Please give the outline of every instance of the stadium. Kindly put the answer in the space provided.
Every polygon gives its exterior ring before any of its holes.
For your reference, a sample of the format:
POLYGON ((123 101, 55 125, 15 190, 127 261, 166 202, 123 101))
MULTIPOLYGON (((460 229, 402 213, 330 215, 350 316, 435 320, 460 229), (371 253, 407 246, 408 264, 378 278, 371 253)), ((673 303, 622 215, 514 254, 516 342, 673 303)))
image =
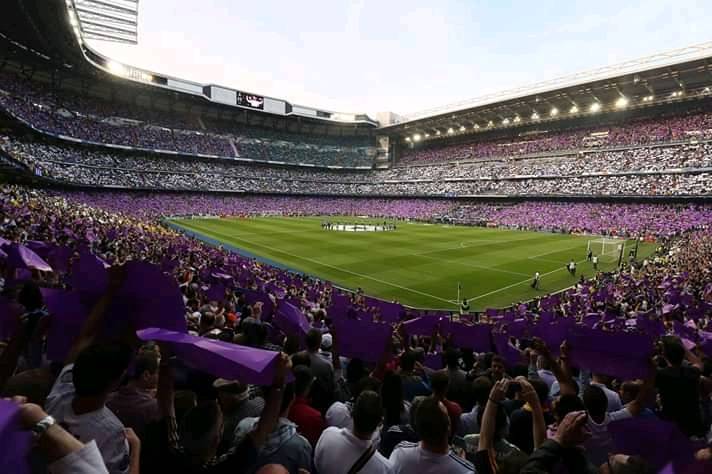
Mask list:
POLYGON ((341 112, 247 90, 173 76, 119 61, 96 49, 95 41, 139 45, 139 0, 7 0, 0 21, 0 381, 0 464, 13 472, 106 472, 385 473, 538 472, 712 473, 712 42, 697 44, 410 114, 341 112))

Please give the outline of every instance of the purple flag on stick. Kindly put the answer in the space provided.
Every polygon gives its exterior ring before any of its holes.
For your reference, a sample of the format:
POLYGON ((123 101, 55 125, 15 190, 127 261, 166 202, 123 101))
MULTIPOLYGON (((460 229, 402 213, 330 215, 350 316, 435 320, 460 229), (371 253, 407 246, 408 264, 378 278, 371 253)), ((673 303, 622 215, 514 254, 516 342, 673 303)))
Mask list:
POLYGON ((429 368, 435 370, 440 370, 444 368, 444 364, 443 357, 442 353, 426 353, 424 360, 424 365, 429 368))
POLYGON ((273 323, 287 335, 293 335, 306 336, 306 335, 310 328, 309 322, 301 310, 289 303, 281 299, 278 304, 277 310, 274 318, 273 323))
POLYGON ((584 327, 576 327, 568 339, 571 347, 571 361, 574 366, 587 369, 591 371, 624 379, 630 379, 645 378, 649 372, 649 360, 653 351, 653 338, 645 334, 611 332, 584 327))
POLYGON ((36 270, 40 271, 51 272, 52 268, 38 255, 30 249, 22 245, 16 244, 13 244, 3 247, 8 256, 7 259, 7 265, 12 268, 36 270))
POLYGON ((452 323, 450 327, 452 336, 452 343, 461 348, 468 349, 472 349, 478 352, 489 352, 492 350, 491 339, 491 326, 483 324, 468 325, 460 323, 452 323))
POLYGON ((278 352, 263 350, 166 330, 154 328, 149 328, 137 331, 138 337, 145 341, 152 340, 169 344, 177 356, 189 366, 221 378, 236 379, 246 384, 263 385, 270 385, 274 379, 279 356, 278 352))
POLYGON ((259 301, 263 302, 263 319, 270 319, 273 314, 274 310, 274 305, 271 300, 267 294, 261 291, 245 289, 241 291, 244 296, 246 301, 251 305, 259 301))
POLYGON ((339 318, 334 320, 335 331, 338 339, 338 351, 340 355, 350 358, 357 358, 370 363, 377 362, 381 357, 390 342, 393 329, 391 325, 382 323, 375 323, 371 321, 345 318, 339 318))
POLYGON ((19 407, 12 402, 6 400, 0 399, 0 437, 3 441, 0 444, 0 464, 3 472, 18 474, 27 474, 31 472, 30 467, 29 458, 32 447, 32 437, 30 431, 22 429, 19 413, 19 407))

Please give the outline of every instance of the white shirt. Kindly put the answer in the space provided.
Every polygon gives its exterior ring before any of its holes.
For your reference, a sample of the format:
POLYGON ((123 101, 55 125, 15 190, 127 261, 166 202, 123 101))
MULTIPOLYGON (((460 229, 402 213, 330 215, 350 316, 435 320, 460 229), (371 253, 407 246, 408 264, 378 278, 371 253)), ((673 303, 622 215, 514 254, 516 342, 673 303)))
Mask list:
MULTIPOLYGON (((346 474, 353 465, 369 447, 373 441, 365 441, 357 438, 350 429, 330 427, 323 432, 316 445, 314 457, 314 462, 317 472, 325 474, 346 474)), ((359 474, 388 474, 392 472, 390 462, 385 458, 377 450, 360 471, 359 474)))
POLYGON ((474 472, 474 466, 469 462, 463 459, 451 452, 447 454, 438 454, 430 452, 424 449, 417 443, 401 442, 394 450, 389 459, 392 466, 392 470, 393 474, 410 474, 414 473, 421 474, 470 474, 474 472))
POLYGON ((83 446, 80 450, 75 451, 54 462, 47 467, 50 474, 104 474, 108 473, 100 452, 94 440, 83 446))
POLYGON ((64 367, 56 381, 45 403, 45 409, 48 414, 53 416, 63 428, 85 444, 95 441, 108 471, 112 474, 123 474, 128 473, 130 460, 128 443, 125 436, 124 426, 112 412, 105 406, 95 411, 79 415, 75 413, 72 406, 75 390, 72 380, 72 373, 73 363, 64 367))

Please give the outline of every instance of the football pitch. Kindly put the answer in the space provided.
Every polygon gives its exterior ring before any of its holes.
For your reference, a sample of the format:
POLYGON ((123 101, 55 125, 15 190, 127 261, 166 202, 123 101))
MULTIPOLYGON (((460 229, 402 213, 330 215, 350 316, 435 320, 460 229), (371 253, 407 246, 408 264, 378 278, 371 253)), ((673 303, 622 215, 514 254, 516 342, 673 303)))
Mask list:
MULTIPOLYGON (((338 286, 350 289, 361 288, 366 294, 388 300, 396 300, 411 307, 454 310, 457 306, 458 282, 461 286, 461 298, 467 298, 473 310, 504 306, 567 288, 575 284, 580 276, 592 277, 595 272, 591 263, 586 260, 588 241, 598 237, 435 224, 396 222, 397 230, 387 232, 349 232, 322 230, 322 221, 376 223, 376 219, 301 217, 256 217, 252 218, 218 218, 178 219, 170 221, 186 230, 284 267, 334 282, 338 286), (577 262, 576 276, 571 276, 564 266, 572 259, 577 262), (532 277, 537 270, 541 274, 540 289, 531 288, 532 277)), ((613 270, 617 263, 618 253, 614 248, 599 260, 599 270, 613 270)), ((656 245, 641 243, 638 254, 639 259, 653 252, 656 245)), ((626 251, 634 245, 634 241, 628 241, 626 251)))

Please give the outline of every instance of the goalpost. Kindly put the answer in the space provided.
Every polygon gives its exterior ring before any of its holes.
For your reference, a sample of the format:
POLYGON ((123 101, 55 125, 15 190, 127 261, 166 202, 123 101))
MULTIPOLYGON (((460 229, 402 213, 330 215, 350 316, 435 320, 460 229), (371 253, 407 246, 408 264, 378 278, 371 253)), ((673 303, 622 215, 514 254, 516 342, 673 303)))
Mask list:
POLYGON ((621 257, 626 258, 626 240, 622 239, 608 238, 600 238, 588 241, 587 252, 590 251, 593 255, 598 256, 600 262, 605 263, 617 263, 621 257))

